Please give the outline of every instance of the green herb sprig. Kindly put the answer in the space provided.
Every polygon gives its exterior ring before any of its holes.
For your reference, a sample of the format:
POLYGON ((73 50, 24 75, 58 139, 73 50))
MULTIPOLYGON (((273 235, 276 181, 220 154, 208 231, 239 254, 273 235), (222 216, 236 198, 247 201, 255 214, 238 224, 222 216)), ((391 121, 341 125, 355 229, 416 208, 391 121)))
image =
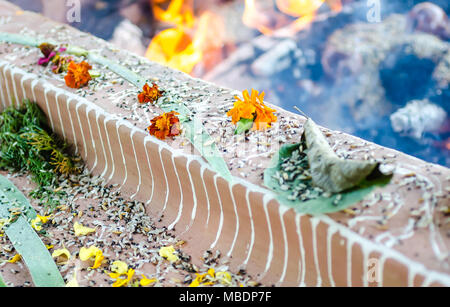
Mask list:
POLYGON ((47 120, 44 113, 39 108, 36 104, 24 99, 24 102, 18 110, 12 106, 4 110, 0 115, 0 169, 4 169, 16 171, 27 171, 31 173, 32 178, 38 185, 38 189, 31 194, 34 196, 41 196, 45 198, 45 203, 50 204, 51 191, 58 186, 60 176, 77 172, 76 159, 69 154, 68 147, 65 143, 56 136, 47 125, 47 120))

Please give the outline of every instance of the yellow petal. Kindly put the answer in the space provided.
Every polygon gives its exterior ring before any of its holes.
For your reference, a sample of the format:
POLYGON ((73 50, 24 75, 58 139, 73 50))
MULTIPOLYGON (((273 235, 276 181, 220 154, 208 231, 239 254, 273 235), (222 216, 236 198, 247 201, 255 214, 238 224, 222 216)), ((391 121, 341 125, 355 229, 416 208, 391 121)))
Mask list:
POLYGON ((111 271, 112 271, 119 274, 119 275, 124 274, 126 274, 128 270, 128 266, 125 262, 121 261, 114 261, 111 265, 111 271))
POLYGON ((190 287, 198 287, 199 285, 199 280, 198 282, 197 278, 193 280, 189 286, 190 287))
POLYGON ((66 287, 79 287, 79 286, 76 276, 76 271, 75 271, 73 276, 71 280, 67 282, 69 283, 66 284, 66 287))
POLYGON ((31 225, 33 229, 34 228, 37 232, 38 231, 42 230, 41 221, 39 217, 37 217, 31 221, 31 225))
POLYGON ((16 254, 9 260, 7 261, 10 263, 15 263, 19 261, 20 259, 21 261, 21 256, 20 254, 16 254))
POLYGON ((135 272, 135 270, 130 268, 130 269, 128 270, 127 277, 130 281, 133 276, 135 272))
POLYGON ((90 268, 94 269, 98 268, 101 265, 104 258, 103 253, 102 255, 102 251, 98 250, 95 256, 95 258, 94 265, 90 268))
POLYGON ((178 256, 174 254, 175 252, 175 250, 173 246, 170 246, 166 247, 161 247, 159 251, 159 255, 164 258, 165 258, 171 262, 175 262, 178 260, 178 256))
POLYGON ((213 278, 215 277, 215 270, 212 268, 210 268, 207 273, 209 275, 213 278))
POLYGON ((88 248, 82 247, 80 250, 79 254, 79 258, 83 261, 86 261, 90 259, 91 258, 96 257, 97 252, 99 251, 102 252, 95 246, 91 246, 88 248))
POLYGON ((118 278, 123 274, 116 273, 110 273, 108 274, 112 279, 116 279, 118 278))
POLYGON ((207 274, 208 273, 202 274, 200 274, 196 273, 197 276, 196 277, 191 283, 189 286, 190 287, 198 287, 203 280, 204 278, 207 274))
POLYGON ((141 286, 147 286, 153 283, 157 282, 157 279, 148 279, 145 275, 141 275, 142 277, 142 278, 139 283, 140 283, 141 286))
POLYGON ((128 283, 128 279, 122 279, 121 278, 117 279, 113 284, 112 287, 121 287, 127 284, 128 283))
POLYGON ((54 258, 62 256, 66 258, 67 261, 59 262, 57 263, 60 264, 66 264, 70 258, 71 256, 70 252, 65 248, 61 248, 63 249, 58 249, 53 251, 52 256, 54 258))
POLYGON ((52 216, 48 215, 50 216, 42 216, 38 214, 37 217, 43 224, 47 223, 47 222, 50 218, 52 216))
MULTIPOLYGON (((127 273, 126 272, 127 276, 126 278, 118 278, 112 286, 113 287, 121 287, 127 285, 131 280, 135 272, 135 270, 133 269, 129 269, 127 273)), ((110 275, 111 277, 111 274, 110 275)))
POLYGON ((227 272, 217 272, 216 275, 217 280, 222 284, 225 285, 231 285, 231 281, 232 281, 231 275, 227 272))
POLYGON ((81 224, 77 222, 76 221, 73 227, 75 232, 76 237, 77 236, 83 236, 96 231, 96 229, 95 228, 91 228, 84 226, 81 224))

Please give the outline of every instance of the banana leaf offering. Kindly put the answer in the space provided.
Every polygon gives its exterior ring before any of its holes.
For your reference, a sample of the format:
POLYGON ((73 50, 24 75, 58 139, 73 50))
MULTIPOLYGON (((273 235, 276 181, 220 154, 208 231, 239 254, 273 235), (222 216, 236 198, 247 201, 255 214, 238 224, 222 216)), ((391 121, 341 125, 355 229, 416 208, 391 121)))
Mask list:
POLYGON ((328 143, 324 135, 312 119, 307 119, 300 143, 284 145, 274 156, 270 166, 264 172, 264 182, 266 186, 275 192, 279 201, 284 204, 295 208, 298 212, 312 215, 330 213, 340 211, 362 200, 376 187, 386 185, 393 175, 380 173, 378 162, 343 159, 337 156, 328 143))

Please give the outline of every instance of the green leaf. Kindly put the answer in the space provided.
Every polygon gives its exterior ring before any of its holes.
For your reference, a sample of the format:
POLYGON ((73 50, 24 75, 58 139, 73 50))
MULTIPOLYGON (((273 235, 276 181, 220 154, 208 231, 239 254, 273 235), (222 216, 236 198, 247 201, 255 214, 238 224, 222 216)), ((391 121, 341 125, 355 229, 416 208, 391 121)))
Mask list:
MULTIPOLYGON (((270 165, 264 172, 264 184, 276 193, 276 199, 281 203, 290 207, 294 208, 297 212, 305 214, 318 215, 340 211, 362 200, 373 191, 375 187, 386 185, 390 180, 391 176, 387 176, 380 174, 375 174, 364 180, 356 187, 328 197, 321 196, 315 199, 304 201, 298 200, 290 200, 288 197, 292 194, 292 190, 282 190, 279 181, 273 177, 281 168, 282 161, 292 155, 293 151, 298 149, 301 144, 288 144, 281 147, 278 153, 275 154, 270 165), (336 197, 340 197, 339 201, 335 203, 336 197)), ((304 180, 297 179, 293 184, 308 183, 304 180)))
POLYGON ((0 288, 3 287, 7 287, 2 278, 1 273, 0 275, 0 288))
POLYGON ((15 249, 21 256, 28 268, 34 283, 36 287, 64 287, 65 283, 56 265, 46 247, 34 230, 30 225, 29 221, 36 217, 36 213, 26 198, 9 180, 0 175, 0 218, 10 218, 10 214, 9 209, 13 207, 21 207, 23 214, 19 216, 16 220, 10 223, 4 230, 9 239, 12 243, 15 249))
POLYGON ((237 122, 236 127, 234 134, 236 135, 238 134, 242 134, 248 131, 252 128, 254 121, 254 119, 247 119, 243 118, 237 122))
POLYGON ((220 175, 226 179, 231 182, 233 178, 226 163, 218 150, 214 141, 208 133, 204 129, 201 125, 201 121, 195 118, 191 121, 187 122, 183 124, 184 131, 186 136, 203 157, 207 160, 212 169, 220 175), (199 131, 196 131, 195 127, 200 127, 199 131))
POLYGON ((78 56, 87 56, 89 52, 85 49, 80 47, 74 46, 69 45, 66 50, 67 53, 72 54, 78 56))
POLYGON ((0 32, 0 42, 6 42, 23 45, 30 46, 39 47, 40 43, 36 38, 24 36, 19 34, 4 32, 0 32))
POLYGON ((107 67, 107 68, 137 87, 138 87, 141 91, 146 82, 146 79, 127 68, 111 60, 93 52, 87 52, 87 58, 96 63, 107 67))
POLYGON ((97 78, 101 76, 101 73, 98 71, 93 70, 89 70, 89 74, 91 77, 92 78, 97 78))

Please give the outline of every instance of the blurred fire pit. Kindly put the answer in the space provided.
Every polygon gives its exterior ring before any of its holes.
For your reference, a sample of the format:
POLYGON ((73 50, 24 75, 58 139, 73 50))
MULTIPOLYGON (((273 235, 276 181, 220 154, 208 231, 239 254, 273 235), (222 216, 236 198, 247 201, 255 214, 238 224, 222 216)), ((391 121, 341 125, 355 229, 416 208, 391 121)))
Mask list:
MULTIPOLYGON (((111 41, 121 48, 126 48, 153 60, 215 83, 240 90, 253 88, 266 92, 269 101, 291 111, 297 106, 323 126, 346 132, 434 163, 450 166, 450 90, 450 24, 448 18, 450 8, 447 0, 424 1, 308 0, 247 0, 243 1, 225 0, 196 1, 192 0, 128 0, 100 1, 82 0, 81 22, 71 22, 73 26, 111 41)), ((68 7, 61 1, 11 0, 24 8, 42 12, 63 23, 68 7)))

